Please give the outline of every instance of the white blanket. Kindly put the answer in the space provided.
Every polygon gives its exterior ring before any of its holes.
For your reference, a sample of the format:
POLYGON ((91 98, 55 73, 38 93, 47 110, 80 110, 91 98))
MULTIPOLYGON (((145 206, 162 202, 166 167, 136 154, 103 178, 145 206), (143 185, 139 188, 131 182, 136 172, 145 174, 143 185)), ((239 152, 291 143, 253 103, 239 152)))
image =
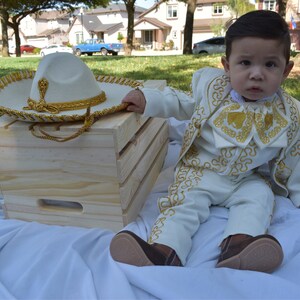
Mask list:
MULTIPOLYGON (((109 253, 109 244, 114 235, 112 231, 100 228, 89 229, 76 227, 45 225, 33 222, 0 219, 0 299, 162 299, 300 299, 300 210, 295 208, 287 198, 277 197, 275 214, 269 232, 276 237, 282 245, 285 256, 282 266, 272 274, 268 274, 250 271, 242 271, 215 267, 219 252, 218 244, 227 219, 227 212, 225 208, 213 207, 208 221, 202 225, 194 237, 192 249, 185 267, 167 267, 163 266, 145 267, 137 267, 114 262, 109 253)), ((158 214, 156 202, 158 197, 164 195, 173 178, 173 167, 179 152, 184 123, 170 119, 170 144, 164 167, 137 220, 126 227, 146 239, 149 234, 153 222, 158 214)))

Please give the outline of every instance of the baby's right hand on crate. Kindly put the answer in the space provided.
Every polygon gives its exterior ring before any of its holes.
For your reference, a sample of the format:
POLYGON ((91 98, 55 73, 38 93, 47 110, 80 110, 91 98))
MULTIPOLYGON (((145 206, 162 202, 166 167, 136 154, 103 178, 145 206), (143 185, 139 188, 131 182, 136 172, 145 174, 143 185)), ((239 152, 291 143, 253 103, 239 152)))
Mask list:
POLYGON ((146 104, 146 100, 144 95, 142 91, 138 89, 136 89, 131 91, 123 98, 122 102, 124 103, 128 103, 127 111, 130 111, 138 113, 143 114, 145 109, 146 104))

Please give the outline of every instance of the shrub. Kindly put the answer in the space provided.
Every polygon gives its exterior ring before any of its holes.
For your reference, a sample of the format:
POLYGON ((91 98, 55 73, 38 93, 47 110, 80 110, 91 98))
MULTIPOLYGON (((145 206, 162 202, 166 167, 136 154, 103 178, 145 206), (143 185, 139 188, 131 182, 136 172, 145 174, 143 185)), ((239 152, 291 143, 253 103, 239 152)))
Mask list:
POLYGON ((169 40, 169 41, 168 45, 170 50, 172 50, 174 47, 174 41, 173 40, 169 40))
POLYGON ((40 54, 41 48, 36 48, 33 50, 33 54, 40 54))

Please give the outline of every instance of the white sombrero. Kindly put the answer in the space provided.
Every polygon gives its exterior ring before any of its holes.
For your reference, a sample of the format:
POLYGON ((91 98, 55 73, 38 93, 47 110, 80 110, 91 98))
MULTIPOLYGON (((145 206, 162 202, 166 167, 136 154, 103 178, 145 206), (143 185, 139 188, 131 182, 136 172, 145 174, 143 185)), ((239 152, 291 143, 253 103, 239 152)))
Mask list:
POLYGON ((126 108, 126 104, 122 104, 121 101, 128 92, 140 85, 140 82, 128 79, 112 77, 113 76, 94 76, 92 72, 82 60, 72 54, 66 53, 56 53, 45 56, 41 61, 36 72, 32 71, 21 71, 4 76, 0 80, 0 115, 7 115, 15 119, 30 122, 65 122, 82 120, 86 118, 87 112, 97 118, 107 114, 119 111, 126 108))

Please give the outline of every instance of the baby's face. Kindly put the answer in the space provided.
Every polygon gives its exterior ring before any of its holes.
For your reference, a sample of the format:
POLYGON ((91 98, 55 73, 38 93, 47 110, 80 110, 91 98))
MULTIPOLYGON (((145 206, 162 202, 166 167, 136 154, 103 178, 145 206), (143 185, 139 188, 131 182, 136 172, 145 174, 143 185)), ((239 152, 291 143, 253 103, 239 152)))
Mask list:
POLYGON ((255 101, 272 95, 277 91, 281 84, 288 75, 293 66, 293 63, 286 64, 286 59, 284 55, 284 46, 279 43, 279 41, 275 40, 252 37, 246 37, 233 41, 232 46, 232 50, 228 61, 224 58, 222 58, 222 63, 226 72, 229 75, 232 88, 238 92, 247 101, 255 101))

